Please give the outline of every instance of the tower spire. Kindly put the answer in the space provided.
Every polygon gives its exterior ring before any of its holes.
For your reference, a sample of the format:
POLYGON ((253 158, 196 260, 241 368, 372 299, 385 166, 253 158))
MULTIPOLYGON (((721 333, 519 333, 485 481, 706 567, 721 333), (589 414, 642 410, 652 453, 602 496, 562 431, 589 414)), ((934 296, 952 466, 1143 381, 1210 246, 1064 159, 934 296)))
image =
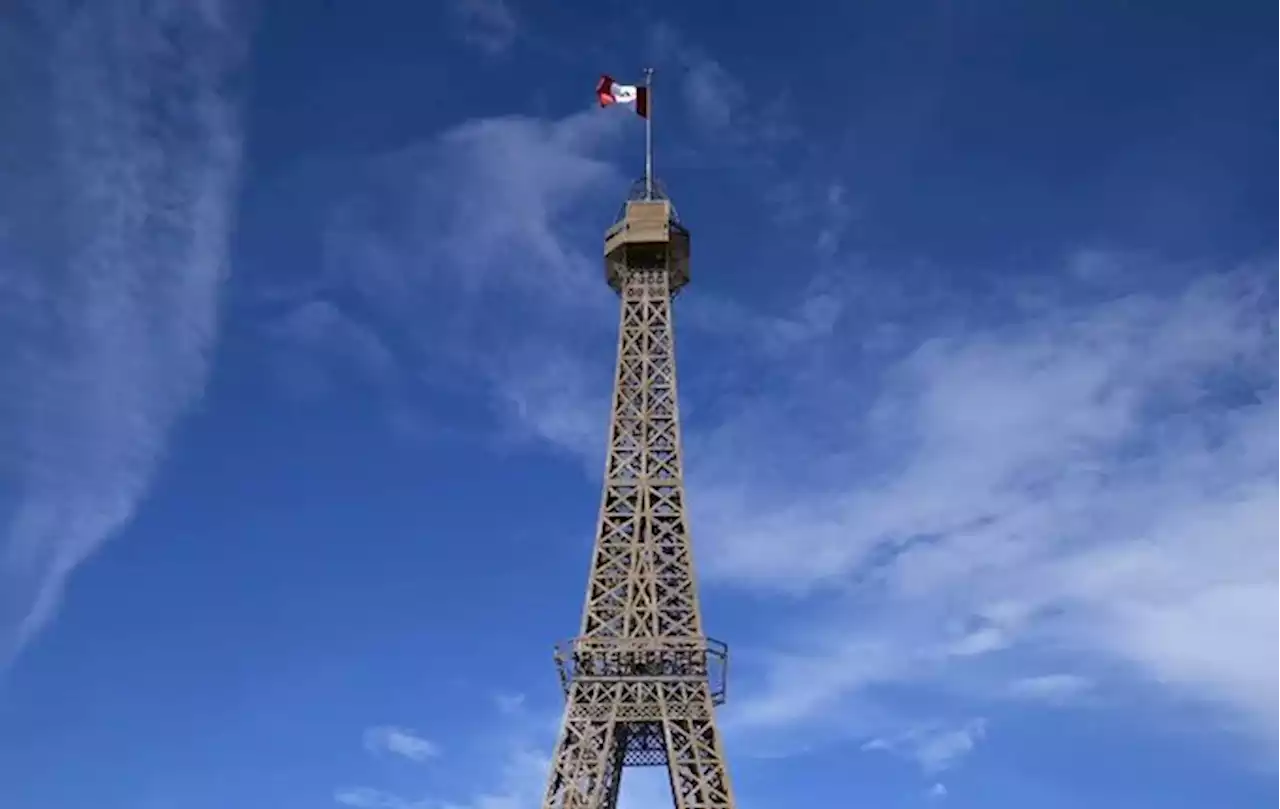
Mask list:
POLYGON ((735 804, 713 709, 724 701, 727 646, 703 634, 686 509, 676 380, 672 298, 689 280, 689 232, 676 220, 670 200, 654 193, 651 164, 647 159, 645 196, 627 200, 621 219, 606 232, 604 250, 607 281, 620 295, 620 327, 609 442, 600 511, 579 635, 558 648, 556 657, 567 702, 542 809, 617 809, 623 770, 631 766, 664 766, 668 770, 674 809, 733 809, 735 804))

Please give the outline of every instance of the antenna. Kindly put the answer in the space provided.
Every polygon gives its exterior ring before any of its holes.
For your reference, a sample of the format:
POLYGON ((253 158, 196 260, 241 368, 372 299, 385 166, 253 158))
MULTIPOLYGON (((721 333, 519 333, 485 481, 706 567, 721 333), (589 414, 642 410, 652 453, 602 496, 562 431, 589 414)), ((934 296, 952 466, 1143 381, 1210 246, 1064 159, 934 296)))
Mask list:
POLYGON ((653 68, 644 68, 645 80, 645 100, 647 107, 645 119, 646 142, 645 149, 645 200, 653 200, 652 120, 653 108, 653 100, 651 91, 653 68))

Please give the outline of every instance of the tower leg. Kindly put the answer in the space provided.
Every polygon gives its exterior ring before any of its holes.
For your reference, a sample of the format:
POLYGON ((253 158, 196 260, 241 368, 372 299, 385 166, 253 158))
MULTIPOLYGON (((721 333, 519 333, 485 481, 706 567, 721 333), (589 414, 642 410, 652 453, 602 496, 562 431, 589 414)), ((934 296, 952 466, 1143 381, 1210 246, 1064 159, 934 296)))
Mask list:
POLYGON ((673 795, 673 804, 676 809, 732 809, 734 805, 721 739, 714 719, 710 689, 705 682, 690 686, 669 683, 663 690, 676 699, 665 701, 667 719, 662 723, 673 795), (675 689, 684 692, 672 694, 675 689))
POLYGON ((577 682, 573 685, 543 804, 544 809, 616 809, 623 768, 628 765, 666 765, 668 771, 674 809, 733 809, 734 803, 720 737, 715 724, 711 692, 707 682, 670 681, 577 682))
POLYGON ((608 688, 598 683, 577 683, 572 687, 560 735, 552 762, 549 782, 543 805, 548 809, 615 809, 622 768, 617 722, 615 716, 616 702, 608 692, 608 688))

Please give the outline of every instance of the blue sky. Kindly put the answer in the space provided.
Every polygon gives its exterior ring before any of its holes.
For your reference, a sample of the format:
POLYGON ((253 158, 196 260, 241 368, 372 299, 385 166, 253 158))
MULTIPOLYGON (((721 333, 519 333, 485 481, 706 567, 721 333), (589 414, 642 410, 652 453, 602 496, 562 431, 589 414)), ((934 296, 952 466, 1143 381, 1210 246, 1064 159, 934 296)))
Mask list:
MULTIPOLYGON (((1274 5, 926 0, 729 6, 381 0, 245 4, 174 3, 20 4, 0 14, 0 807, 16 809, 315 809, 517 809, 537 806, 560 707, 550 648, 576 630, 597 506, 617 306, 601 275, 599 241, 641 165, 643 126, 625 110, 595 108, 591 89, 602 71, 628 81, 653 64, 657 167, 693 234, 693 282, 676 304, 688 483, 707 628, 733 648, 729 702, 720 714, 740 805, 754 809, 814 806, 1269 807, 1276 798, 1277 466, 1274 5)), ((652 771, 624 782, 624 809, 668 806, 652 771)))

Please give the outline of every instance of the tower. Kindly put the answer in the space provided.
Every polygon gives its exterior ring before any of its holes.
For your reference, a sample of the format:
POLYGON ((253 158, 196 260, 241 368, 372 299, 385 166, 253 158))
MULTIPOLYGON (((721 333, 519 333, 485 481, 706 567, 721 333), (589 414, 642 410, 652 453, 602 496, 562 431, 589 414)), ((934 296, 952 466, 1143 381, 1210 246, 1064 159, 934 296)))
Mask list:
POLYGON ((603 494, 579 637, 560 646, 556 655, 567 705, 543 804, 544 809, 616 809, 623 768, 631 766, 667 766, 675 809, 730 809, 734 803, 713 708, 724 701, 727 646, 703 635, 686 512, 675 366, 672 299, 689 280, 690 233, 680 224, 670 200, 655 186, 648 170, 644 181, 632 189, 616 223, 605 232, 604 261, 607 281, 621 298, 620 330, 603 494))

